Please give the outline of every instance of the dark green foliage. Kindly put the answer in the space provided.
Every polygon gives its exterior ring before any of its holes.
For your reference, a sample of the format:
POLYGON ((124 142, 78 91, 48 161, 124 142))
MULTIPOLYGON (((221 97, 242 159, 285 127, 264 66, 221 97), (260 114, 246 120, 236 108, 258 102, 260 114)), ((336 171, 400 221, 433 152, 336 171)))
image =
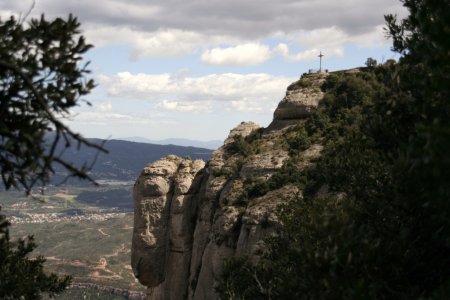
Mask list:
MULTIPOLYGON (((279 236, 266 240, 268 250, 257 265, 243 268, 242 277, 251 279, 248 287, 233 293, 239 296, 261 285, 265 287, 264 299, 450 299, 450 161, 448 153, 450 146, 449 64, 450 42, 450 11, 448 2, 428 0, 403 0, 410 13, 409 17, 399 22, 392 16, 386 16, 388 28, 394 40, 394 49, 403 55, 398 64, 391 62, 363 70, 359 73, 330 75, 323 87, 326 93, 322 108, 307 121, 298 136, 308 136, 312 142, 320 140, 325 147, 321 157, 305 176, 305 194, 282 208, 279 215, 285 226, 279 236), (264 280, 270 274, 272 280, 264 280)), ((232 277, 225 277, 221 283, 233 287, 232 277)))
POLYGON ((373 57, 369 57, 369 59, 368 57, 365 63, 366 66, 370 68, 376 67, 378 63, 377 64, 377 60, 372 58, 373 57))
POLYGON ((42 299, 42 293, 46 293, 51 297, 65 290, 71 280, 70 276, 65 276, 61 278, 54 274, 47 275, 43 270, 44 258, 40 256, 32 259, 27 257, 37 247, 32 236, 30 236, 26 239, 15 242, 10 241, 8 228, 9 224, 3 215, 0 215, 0 299, 42 299))
POLYGON ((67 20, 59 18, 49 22, 43 16, 39 19, 32 19, 27 27, 13 17, 6 20, 0 19, 0 165, 3 184, 7 189, 23 187, 28 193, 37 182, 46 183, 53 172, 53 164, 61 165, 73 176, 90 180, 87 172, 91 166, 85 165, 78 167, 63 159, 55 150, 59 140, 68 148, 71 144, 79 145, 83 144, 95 148, 99 151, 104 151, 101 146, 91 143, 72 131, 61 121, 61 117, 67 116, 70 108, 78 105, 81 97, 89 93, 94 87, 94 82, 83 77, 89 72, 86 65, 81 65, 82 55, 93 46, 86 44, 84 37, 79 35, 79 22, 71 14, 67 20), (51 142, 45 139, 50 132, 54 134, 51 142))
POLYGON ((298 168, 292 159, 288 159, 283 165, 280 170, 276 172, 268 179, 261 178, 255 177, 249 177, 245 179, 244 184, 244 190, 241 198, 246 204, 248 200, 262 196, 266 194, 267 192, 275 190, 289 184, 295 185, 301 189, 305 187, 307 179, 306 175, 308 171, 303 171, 298 168))
POLYGON ((251 132, 245 139, 248 143, 252 144, 256 142, 261 138, 264 131, 264 128, 262 127, 257 129, 256 129, 251 132))
POLYGON ((246 256, 242 257, 227 259, 224 262, 222 274, 226 280, 221 282, 216 288, 216 292, 221 295, 220 299, 225 300, 237 299, 241 300, 248 299, 270 299, 266 296, 272 292, 265 287, 270 288, 271 285, 266 283, 271 281, 271 276, 260 278, 256 276, 263 273, 268 275, 267 270, 262 271, 266 267, 261 264, 256 267, 260 269, 255 271, 255 267, 246 256))
POLYGON ((244 157, 244 158, 259 153, 259 140, 262 134, 264 128, 261 128, 254 130, 247 136, 245 138, 241 135, 237 135, 233 136, 233 142, 228 145, 228 151, 232 153, 238 154, 244 157))
POLYGON ((337 83, 344 73, 341 71, 337 72, 329 73, 328 78, 327 76, 326 81, 322 84, 321 89, 325 92, 332 87, 335 87, 337 83))
POLYGON ((235 135, 233 138, 233 142, 228 146, 228 150, 232 153, 236 153, 245 157, 249 156, 249 155, 253 154, 253 150, 250 145, 242 135, 235 135))
POLYGON ((224 176, 226 179, 230 179, 237 175, 238 173, 237 169, 229 167, 222 167, 218 170, 213 172, 213 175, 216 177, 224 176))
MULTIPOLYGON (((267 181, 259 180, 248 182, 246 189, 248 197, 256 197, 287 184, 295 184, 305 190, 304 197, 293 201, 281 211, 280 216, 285 226, 280 236, 267 241, 269 250, 260 263, 252 268, 245 267, 253 281, 249 288, 254 290, 261 280, 272 274, 271 281, 261 283, 271 294, 264 294, 261 299, 306 299, 407 299, 425 295, 426 279, 422 274, 426 274, 436 281, 445 274, 444 266, 448 266, 445 249, 422 247, 415 249, 411 242, 418 238, 417 233, 422 231, 427 245, 433 244, 424 228, 419 228, 416 216, 424 216, 417 211, 409 213, 395 195, 399 176, 395 170, 399 163, 399 145, 405 138, 399 135, 411 130, 408 123, 396 124, 386 112, 386 99, 391 99, 389 83, 379 84, 385 79, 386 67, 380 67, 373 73, 344 75, 331 86, 327 92, 324 110, 319 111, 298 130, 298 135, 313 141, 318 139, 317 130, 321 133, 321 141, 326 145, 321 157, 314 166, 302 172, 296 166, 296 155, 288 160, 280 171, 276 173, 267 181), (426 267, 432 262, 427 257, 426 251, 441 253, 439 260, 445 265, 426 267), (328 185, 331 195, 315 198, 317 191, 324 183, 328 185), (422 259, 428 262, 421 266, 422 259), (434 275, 434 270, 439 270, 438 275, 434 275), (340 196, 336 195, 340 192, 346 192, 340 196)), ((226 277, 227 284, 232 286, 232 278, 226 277)))
POLYGON ((245 179, 244 184, 244 193, 245 197, 249 199, 258 197, 263 195, 273 189, 269 181, 265 179, 259 178, 249 177, 245 179))
POLYGON ((276 173, 272 175, 268 181, 269 187, 270 185, 270 190, 274 190, 288 184, 293 184, 303 188, 305 183, 305 175, 306 173, 300 170, 293 160, 287 160, 283 165, 281 169, 276 173))
POLYGON ((227 179, 230 179, 239 177, 239 173, 241 170, 245 162, 245 157, 241 157, 236 160, 234 165, 230 166, 223 166, 219 169, 220 170, 214 171, 213 175, 217 177, 222 176, 223 176, 227 179))
POLYGON ((311 146, 311 139, 307 132, 303 124, 294 127, 287 132, 284 136, 288 145, 289 153, 292 156, 301 152, 302 152, 307 149, 311 146))
POLYGON ((307 77, 307 75, 304 75, 297 81, 288 86, 287 90, 289 91, 296 90, 302 88, 308 88, 312 86, 312 82, 310 78, 307 77))
MULTIPOLYGON (((62 118, 68 115, 70 109, 79 104, 81 97, 89 93, 94 87, 94 82, 85 78, 87 65, 81 65, 82 55, 91 48, 80 34, 79 22, 71 14, 66 20, 59 18, 49 22, 43 16, 39 19, 32 19, 26 27, 13 16, 6 20, 0 19, 0 168, 3 184, 6 189, 23 187, 28 194, 36 183, 48 183, 51 174, 55 173, 54 164, 59 165, 69 172, 69 176, 92 180, 87 173, 92 165, 83 164, 81 168, 62 158, 64 151, 57 151, 57 145, 63 145, 63 150, 74 144, 79 146, 83 145, 105 152, 101 145, 94 144, 72 131, 63 123, 62 118)), ((70 282, 70 277, 59 278, 54 274, 46 275, 43 270, 44 258, 39 256, 33 259, 27 258, 36 246, 31 236, 16 243, 9 241, 8 224, 0 215, 0 299, 41 299, 41 293, 47 293, 51 296, 64 290, 70 282)))

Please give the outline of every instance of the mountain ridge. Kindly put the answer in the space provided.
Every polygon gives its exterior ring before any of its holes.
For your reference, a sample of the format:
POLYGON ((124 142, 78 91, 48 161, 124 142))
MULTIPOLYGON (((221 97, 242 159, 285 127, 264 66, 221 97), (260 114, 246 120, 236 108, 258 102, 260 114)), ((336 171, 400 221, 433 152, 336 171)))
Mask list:
POLYGON ((164 145, 172 145, 183 146, 190 147, 188 146, 195 147, 204 148, 214 150, 218 148, 222 145, 223 141, 221 140, 207 140, 205 141, 188 139, 184 138, 170 138, 158 140, 151 139, 139 136, 132 136, 130 137, 122 137, 117 139, 120 140, 136 142, 153 144, 164 145))
MULTIPOLYGON (((141 171, 142 166, 154 161, 161 157, 173 154, 184 157, 189 157, 196 159, 208 160, 213 150, 209 149, 189 146, 165 145, 150 144, 112 139, 108 140, 93 138, 88 138, 88 140, 99 145, 103 144, 105 149, 110 153, 105 153, 99 152, 95 149, 81 145, 79 148, 73 146, 66 148, 61 142, 57 147, 57 153, 62 153, 62 158, 67 161, 78 167, 85 165, 92 167, 88 173, 94 180, 107 180, 130 181, 135 180, 141 171)), ((68 173, 62 166, 55 166, 55 173, 52 179, 53 183, 62 182, 67 179, 68 173)), ((72 178, 68 178, 71 184, 86 184, 86 182, 72 178)))

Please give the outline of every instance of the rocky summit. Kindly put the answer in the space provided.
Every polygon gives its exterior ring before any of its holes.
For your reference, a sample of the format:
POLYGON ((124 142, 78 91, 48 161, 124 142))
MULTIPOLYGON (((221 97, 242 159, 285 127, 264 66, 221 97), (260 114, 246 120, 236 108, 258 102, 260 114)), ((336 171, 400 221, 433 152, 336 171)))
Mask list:
MULTIPOLYGON (((290 149, 286 142, 286 134, 292 126, 297 126, 319 107, 324 94, 320 88, 328 73, 307 74, 289 86, 285 97, 275 110, 273 122, 265 129, 252 122, 243 122, 231 131, 223 146, 213 153, 211 160, 207 162, 174 156, 168 156, 146 166, 134 185, 135 214, 132 247, 132 268, 137 279, 148 288, 147 299, 157 300, 200 299, 217 299, 215 288, 219 279, 224 259, 244 255, 255 261, 264 249, 263 238, 277 232, 281 225, 276 214, 276 207, 294 196, 301 196, 301 191, 294 185, 284 185, 263 193, 257 190, 258 184, 266 182, 282 168, 289 155, 290 149)), ((304 168, 320 155, 322 148, 321 144, 313 144, 299 155, 298 168, 304 168)))

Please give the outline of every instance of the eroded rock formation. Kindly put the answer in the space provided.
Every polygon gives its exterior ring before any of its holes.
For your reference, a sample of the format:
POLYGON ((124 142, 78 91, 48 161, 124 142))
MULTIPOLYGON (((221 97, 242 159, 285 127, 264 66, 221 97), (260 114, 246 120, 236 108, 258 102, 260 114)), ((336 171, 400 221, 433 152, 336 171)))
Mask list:
MULTIPOLYGON (((282 167, 289 154, 280 132, 284 131, 292 125, 309 116, 312 111, 318 107, 323 94, 319 88, 326 75, 316 74, 303 79, 292 85, 274 113, 274 120, 268 128, 264 129, 252 122, 242 123, 231 131, 223 146, 214 152, 206 167, 203 162, 171 156, 161 159, 145 167, 134 186, 135 218, 132 253, 132 265, 135 275, 141 283, 148 287, 147 299, 157 300, 200 299, 216 299, 215 286, 219 277, 224 259, 238 255, 246 255, 253 259, 257 258, 263 247, 262 240, 267 235, 274 234, 281 225, 275 213, 276 207, 294 195, 300 195, 301 191, 296 186, 286 185, 257 197, 246 197, 246 186, 248 179, 262 181, 267 180, 282 167), (234 144, 236 136, 246 137, 254 134, 252 148, 243 152, 234 144)), ((307 165, 320 154, 321 145, 314 144, 303 155, 301 168, 307 165)))
POLYGON ((145 167, 135 184, 134 190, 135 208, 132 261, 132 265, 134 273, 141 283, 151 288, 154 295, 169 293, 168 295, 158 299, 182 299, 186 297, 187 282, 185 278, 189 275, 189 266, 192 249, 192 239, 195 223, 191 221, 196 219, 196 204, 193 198, 197 196, 198 190, 204 169, 204 162, 200 160, 193 161, 189 159, 184 159, 174 156, 169 156, 145 167), (180 288, 165 290, 169 286, 176 286, 180 288))
POLYGON ((278 130, 290 125, 295 124, 300 119, 308 118, 314 110, 319 106, 319 102, 323 98, 324 94, 320 88, 328 75, 328 73, 317 73, 315 74, 311 74, 294 83, 289 86, 285 97, 280 102, 274 113, 274 117, 272 122, 267 129, 272 130, 278 130))

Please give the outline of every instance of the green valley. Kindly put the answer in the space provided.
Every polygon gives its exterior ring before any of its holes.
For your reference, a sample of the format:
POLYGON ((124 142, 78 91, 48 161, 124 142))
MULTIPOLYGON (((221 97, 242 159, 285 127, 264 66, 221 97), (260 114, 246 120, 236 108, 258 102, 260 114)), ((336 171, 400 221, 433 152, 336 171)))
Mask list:
POLYGON ((106 299, 113 299, 140 298, 144 289, 134 278, 130 265, 131 238, 133 225, 131 190, 132 186, 128 185, 103 185, 98 187, 48 187, 42 195, 33 195, 27 198, 21 192, 4 192, 0 194, 0 200, 2 204, 2 212, 7 214, 12 224, 10 233, 13 239, 23 238, 29 235, 33 235, 38 246, 32 255, 41 255, 46 258, 45 266, 47 271, 59 274, 67 274, 73 277, 72 287, 56 299, 71 299, 78 298, 78 294, 89 299, 90 295, 95 299, 101 299, 100 295, 105 295, 106 299), (116 200, 112 195, 119 195, 116 200))

